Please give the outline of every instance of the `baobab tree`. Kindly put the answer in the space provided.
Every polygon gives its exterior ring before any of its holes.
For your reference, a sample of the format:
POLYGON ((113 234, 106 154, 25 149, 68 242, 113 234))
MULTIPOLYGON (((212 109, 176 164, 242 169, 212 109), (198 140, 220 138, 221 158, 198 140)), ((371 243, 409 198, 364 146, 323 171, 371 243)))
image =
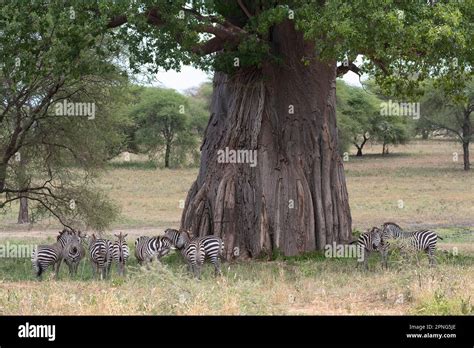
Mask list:
POLYGON ((287 256, 322 248, 325 244, 334 242, 343 243, 351 240, 351 217, 342 160, 339 155, 335 106, 336 78, 350 72, 371 74, 381 86, 393 95, 415 95, 419 82, 428 76, 439 75, 454 76, 457 69, 450 64, 457 57, 457 65, 472 66, 472 17, 474 6, 472 2, 438 1, 349 1, 337 0, 297 1, 204 0, 200 1, 137 1, 132 4, 116 4, 95 9, 115 35, 126 42, 132 68, 148 63, 154 72, 158 67, 177 68, 183 63, 214 69, 211 115, 202 145, 202 154, 199 174, 186 199, 181 225, 196 235, 217 234, 225 240, 228 256, 253 257, 279 249, 287 256), (257 151, 257 166, 218 161, 218 152, 225 149, 257 151), (355 59, 360 56, 365 59, 358 67, 355 59))

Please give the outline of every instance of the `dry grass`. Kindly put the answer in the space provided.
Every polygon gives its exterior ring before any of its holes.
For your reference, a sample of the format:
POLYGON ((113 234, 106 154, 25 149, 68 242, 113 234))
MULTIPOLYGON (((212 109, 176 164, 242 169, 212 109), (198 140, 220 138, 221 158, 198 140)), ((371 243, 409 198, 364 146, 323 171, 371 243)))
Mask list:
MULTIPOLYGON (((366 146, 364 158, 350 156, 349 161, 344 163, 354 228, 361 230, 388 220, 395 221, 406 227, 468 226, 473 224, 474 207, 472 203, 474 195, 474 174, 462 171, 462 154, 457 143, 446 141, 416 141, 391 149, 392 153, 385 158, 380 155, 380 146, 366 146), (453 162, 453 152, 458 152, 458 162, 453 162), (403 208, 398 208, 399 200, 403 201, 403 208)), ((112 227, 116 229, 141 229, 145 227, 163 228, 179 225, 182 211, 180 204, 184 202, 189 188, 197 176, 198 169, 169 170, 165 169, 148 169, 130 166, 130 169, 122 168, 111 168, 102 177, 99 184, 121 207, 121 217, 112 227)), ((0 227, 5 231, 36 230, 56 230, 59 226, 54 219, 42 221, 32 226, 19 226, 15 224, 17 207, 13 206, 10 212, 2 216, 0 227)))
POLYGON ((379 154, 380 146, 367 147, 366 156, 359 158, 351 156, 349 161, 345 163, 347 182, 353 220, 355 228, 363 229, 373 225, 377 225, 384 221, 395 221, 408 228, 444 226, 468 226, 473 224, 474 208, 473 202, 474 196, 474 174, 462 171, 462 153, 459 153, 459 162, 453 162, 453 152, 460 151, 457 143, 442 141, 433 141, 423 142, 419 141, 392 149, 394 153, 385 158, 379 154), (403 201, 403 209, 398 206, 399 200, 403 201))
MULTIPOLYGON (((438 252, 439 266, 433 270, 428 268, 425 256, 419 266, 393 257, 389 271, 381 271, 378 256, 371 260, 371 273, 358 270, 354 259, 326 259, 319 253, 299 258, 279 258, 271 262, 256 261, 225 265, 223 278, 214 279, 210 267, 206 269, 202 281, 197 282, 188 275, 181 261, 174 254, 164 260, 164 265, 151 270, 141 269, 131 260, 127 277, 119 278, 114 274, 111 280, 100 282, 92 279, 89 263, 81 263, 79 280, 71 280, 64 269, 59 281, 52 280, 50 271, 43 282, 34 281, 29 259, 0 260, 0 314, 321 314, 474 314, 474 236, 473 221, 474 175, 462 171, 461 152, 457 163, 452 161, 452 153, 459 150, 458 144, 442 141, 416 142, 395 148, 387 159, 379 155, 380 148, 376 146, 366 148, 367 157, 359 158, 352 156, 345 164, 354 228, 360 230, 390 219, 410 228, 423 226, 434 227, 445 239, 438 245, 442 251, 438 252), (403 200, 404 208, 398 208, 398 200, 403 200)), ((122 218, 113 226, 113 230, 126 230, 129 234, 129 245, 136 235, 157 233, 165 227, 178 226, 182 211, 179 205, 197 174, 197 169, 170 170, 116 167, 109 170, 99 183, 122 207, 122 218)), ((15 208, 0 221, 4 230, 0 235, 0 243, 38 243, 52 239, 59 227, 48 220, 27 229, 15 226, 15 208)))
POLYGON ((150 270, 129 267, 129 275, 125 279, 113 277, 110 281, 75 281, 65 280, 55 281, 51 279, 40 282, 30 280, 21 282, 11 281, 0 282, 0 314, 40 315, 69 314, 73 315, 100 314, 183 314, 191 315, 220 314, 389 314, 474 314, 474 308, 471 296, 474 291, 474 268, 471 258, 469 266, 448 261, 434 269, 427 268, 425 263, 419 267, 415 266, 400 270, 395 266, 389 271, 381 271, 377 264, 371 265, 375 270, 368 272, 356 269, 353 260, 312 260, 302 261, 288 260, 282 261, 241 263, 227 266, 223 277, 216 279, 211 275, 211 270, 207 269, 202 280, 198 282, 188 276, 183 267, 174 263, 154 267, 150 270))

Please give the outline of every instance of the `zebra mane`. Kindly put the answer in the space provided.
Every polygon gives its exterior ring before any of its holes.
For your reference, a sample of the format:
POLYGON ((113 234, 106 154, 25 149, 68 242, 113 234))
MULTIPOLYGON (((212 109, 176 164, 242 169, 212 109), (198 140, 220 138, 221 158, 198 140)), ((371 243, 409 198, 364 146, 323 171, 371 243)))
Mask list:
POLYGON ((382 225, 385 227, 389 225, 393 225, 402 230, 403 230, 399 225, 393 222, 386 222, 382 225))

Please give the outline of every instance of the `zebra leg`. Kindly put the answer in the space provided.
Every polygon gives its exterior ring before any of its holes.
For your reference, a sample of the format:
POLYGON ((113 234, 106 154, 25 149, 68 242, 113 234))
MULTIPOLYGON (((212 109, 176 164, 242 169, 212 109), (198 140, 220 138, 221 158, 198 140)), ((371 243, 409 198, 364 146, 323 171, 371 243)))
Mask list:
POLYGON ((365 250, 364 257, 364 268, 367 272, 369 269, 368 264, 368 260, 370 253, 368 250, 365 250))
POLYGON ((220 267, 220 260, 217 256, 216 258, 212 260, 213 266, 214 264, 215 272, 215 276, 222 276, 222 273, 220 267))
POLYGON ((434 256, 434 248, 429 247, 429 248, 426 249, 427 254, 429 259, 429 262, 430 266, 435 266, 436 264, 436 260, 434 256))
POLYGON ((93 277, 95 280, 98 276, 98 268, 96 263, 94 262, 92 262, 93 277))
POLYGON ((198 280, 201 280, 201 265, 196 264, 195 269, 196 272, 195 275, 198 280))
POLYGON ((59 273, 60 267, 62 260, 62 258, 59 258, 56 265, 55 279, 59 279, 59 273))
POLYGON ((382 259, 382 268, 388 269, 388 249, 384 249, 381 251, 382 259))

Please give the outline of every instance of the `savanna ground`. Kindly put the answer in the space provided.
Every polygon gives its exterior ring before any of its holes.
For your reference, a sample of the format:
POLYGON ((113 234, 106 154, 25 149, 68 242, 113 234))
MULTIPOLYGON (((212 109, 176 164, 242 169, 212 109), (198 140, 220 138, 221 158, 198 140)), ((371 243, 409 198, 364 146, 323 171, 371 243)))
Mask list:
MULTIPOLYGON (((402 258, 395 253, 391 255, 389 271, 381 269, 378 255, 371 256, 369 272, 364 271, 353 258, 327 258, 320 252, 286 258, 275 253, 273 260, 243 261, 223 264, 223 277, 215 279, 210 265, 205 267, 202 280, 198 282, 189 276, 179 256, 175 254, 164 257, 162 265, 155 265, 148 269, 138 266, 132 255, 126 278, 119 278, 114 268, 110 281, 93 281, 90 263, 82 260, 76 280, 70 278, 63 264, 59 281, 53 280, 51 272, 47 272, 43 282, 35 281, 29 258, 4 258, 0 260, 0 314, 474 314, 474 174, 462 171, 462 154, 456 142, 433 141, 414 141, 407 145, 391 148, 392 153, 386 158, 380 155, 380 146, 368 146, 362 159, 351 155, 345 165, 355 233, 391 220, 408 229, 434 228, 443 239, 439 244, 437 268, 429 268, 426 256, 402 258), (458 152, 458 161, 453 161, 454 152, 458 152)), ((136 236, 157 234, 167 227, 178 227, 181 214, 180 205, 197 173, 198 169, 164 170, 156 169, 144 162, 113 163, 99 182, 121 207, 122 216, 106 235, 125 230, 131 247, 136 236)), ((0 245, 52 243, 59 228, 51 219, 27 227, 15 225, 17 207, 0 219, 0 245)))

